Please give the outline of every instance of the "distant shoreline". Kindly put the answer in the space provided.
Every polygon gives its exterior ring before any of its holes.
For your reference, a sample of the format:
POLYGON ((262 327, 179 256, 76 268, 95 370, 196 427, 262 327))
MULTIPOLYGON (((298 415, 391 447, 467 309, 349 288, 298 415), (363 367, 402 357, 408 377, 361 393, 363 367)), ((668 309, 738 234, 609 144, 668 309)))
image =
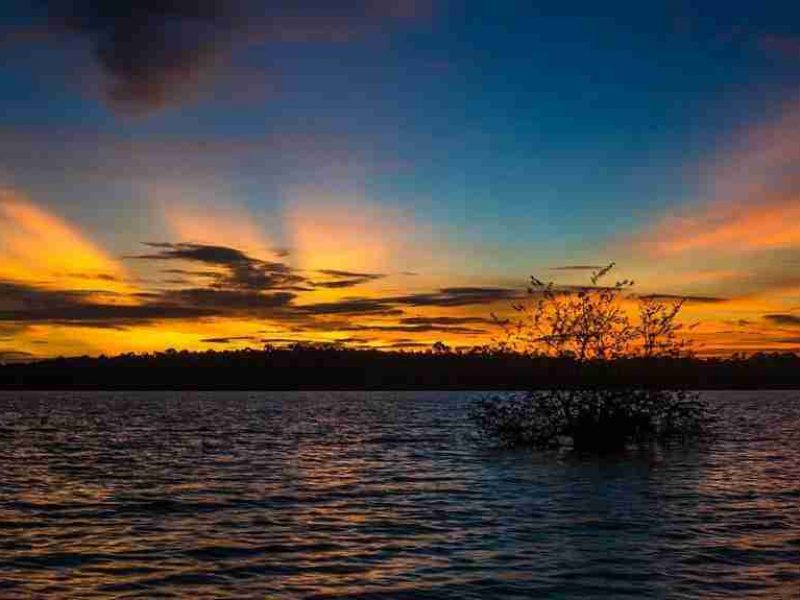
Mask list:
POLYGON ((221 391, 319 391, 326 390, 403 391, 431 390, 514 391, 549 388, 645 387, 667 389, 721 390, 800 389, 800 356, 793 354, 758 354, 725 358, 631 358, 608 361, 579 362, 571 359, 491 352, 387 352, 345 349, 332 347, 297 347, 293 348, 212 352, 169 351, 149 354, 128 354, 112 357, 72 357, 0 366, 0 390, 221 391))

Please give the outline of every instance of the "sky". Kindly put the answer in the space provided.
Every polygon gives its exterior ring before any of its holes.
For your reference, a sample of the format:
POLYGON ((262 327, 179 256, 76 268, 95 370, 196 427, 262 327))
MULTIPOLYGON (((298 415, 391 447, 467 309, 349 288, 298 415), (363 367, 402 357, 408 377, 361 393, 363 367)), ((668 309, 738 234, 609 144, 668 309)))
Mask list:
POLYGON ((534 3, 521 0, 139 0, 24 0, 0 6, 0 361, 63 355, 242 348, 301 341, 334 342, 356 347, 419 349, 440 341, 457 348, 490 343, 498 334, 491 318, 518 300, 530 275, 570 284, 587 280, 588 268, 615 262, 618 275, 635 279, 638 293, 688 297, 682 313, 702 354, 800 350, 800 4, 788 2, 610 2, 534 3))

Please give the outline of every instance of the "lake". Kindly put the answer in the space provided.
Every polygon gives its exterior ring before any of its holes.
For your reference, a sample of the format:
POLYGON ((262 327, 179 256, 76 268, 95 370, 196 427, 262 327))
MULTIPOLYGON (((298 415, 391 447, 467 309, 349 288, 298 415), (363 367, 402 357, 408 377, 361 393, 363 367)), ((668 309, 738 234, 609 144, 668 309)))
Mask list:
POLYGON ((800 392, 796 391, 704 392, 718 419, 713 443, 601 458, 491 450, 475 442, 466 414, 471 392, 198 393, 194 392, 0 392, 0 598, 459 598, 797 598, 800 587, 800 392))

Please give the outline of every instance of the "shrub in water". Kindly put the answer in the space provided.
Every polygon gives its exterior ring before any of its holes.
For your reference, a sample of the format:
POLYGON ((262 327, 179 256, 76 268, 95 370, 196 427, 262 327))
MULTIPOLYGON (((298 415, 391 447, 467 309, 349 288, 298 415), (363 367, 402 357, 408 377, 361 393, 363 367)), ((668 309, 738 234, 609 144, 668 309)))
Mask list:
POLYGON ((705 411, 697 393, 679 390, 627 389, 570 389, 566 390, 538 390, 525 393, 489 396, 479 399, 473 404, 471 415, 480 433, 489 440, 505 447, 528 447, 543 448, 569 444, 578 450, 618 450, 630 445, 695 436, 703 430, 705 411))
MULTIPOLYGON (((505 334, 497 349, 530 355, 568 358, 579 365, 598 364, 635 357, 649 359, 690 355, 689 342, 680 336, 683 325, 676 321, 684 300, 653 296, 637 296, 631 292, 633 281, 623 280, 609 286, 599 283, 613 268, 613 264, 592 273, 590 285, 581 286, 560 286, 531 278, 527 302, 514 305, 516 318, 498 321, 504 328, 505 334)), ((609 450, 657 440, 694 436, 703 429, 705 411, 698 395, 684 390, 638 389, 616 387, 580 389, 581 381, 575 381, 576 389, 538 390, 520 394, 485 397, 474 403, 471 414, 480 432, 489 439, 504 446, 548 447, 570 442, 576 449, 609 450)))

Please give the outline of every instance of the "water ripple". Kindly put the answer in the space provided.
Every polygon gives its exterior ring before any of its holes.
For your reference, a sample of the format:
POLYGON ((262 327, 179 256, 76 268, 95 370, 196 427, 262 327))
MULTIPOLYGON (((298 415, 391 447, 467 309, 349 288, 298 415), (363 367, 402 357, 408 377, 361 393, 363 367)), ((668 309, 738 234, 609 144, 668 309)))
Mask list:
POLYGON ((684 447, 606 458, 494 451, 476 444, 464 416, 470 393, 339 393, 0 393, 0 597, 5 598, 453 598, 644 598, 797 598, 800 585, 800 395, 796 392, 731 392, 706 394, 718 415, 719 437, 707 447, 684 447))

